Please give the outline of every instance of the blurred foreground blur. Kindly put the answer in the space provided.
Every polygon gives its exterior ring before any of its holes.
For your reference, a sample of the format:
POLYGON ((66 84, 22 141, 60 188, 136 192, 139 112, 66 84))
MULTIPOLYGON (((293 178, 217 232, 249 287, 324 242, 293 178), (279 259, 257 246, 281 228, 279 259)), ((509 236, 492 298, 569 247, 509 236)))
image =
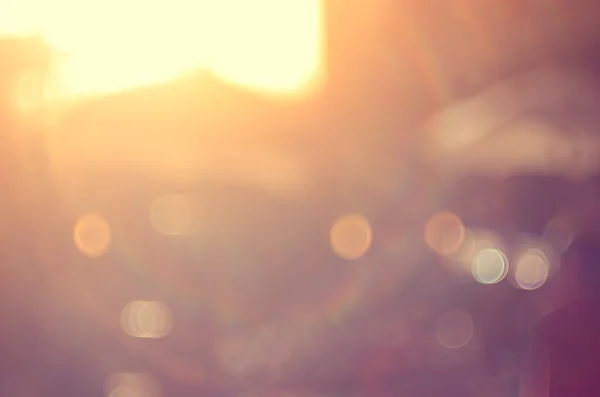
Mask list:
MULTIPOLYGON (((537 396, 531 380, 537 372, 563 374, 532 365, 538 340, 553 346, 555 358, 564 353, 553 340, 573 340, 572 334, 547 332, 567 323, 576 332, 584 316, 594 328, 595 305, 572 311, 573 304, 590 295, 595 265, 594 250, 577 251, 582 241, 592 247, 599 241, 598 72, 594 52, 597 6, 554 2, 552 10, 530 4, 501 4, 479 10, 470 0, 455 6, 383 1, 201 1, 168 6, 157 1, 145 5, 143 18, 136 2, 115 6, 85 1, 80 5, 0 2, 0 109, 2 278, 0 378, 5 396, 56 396, 157 397, 171 395, 258 396, 284 395, 389 396, 537 396)), ((586 334, 577 350, 594 352, 595 338, 586 334)), ((573 380, 589 372, 591 364, 569 372, 573 380)))

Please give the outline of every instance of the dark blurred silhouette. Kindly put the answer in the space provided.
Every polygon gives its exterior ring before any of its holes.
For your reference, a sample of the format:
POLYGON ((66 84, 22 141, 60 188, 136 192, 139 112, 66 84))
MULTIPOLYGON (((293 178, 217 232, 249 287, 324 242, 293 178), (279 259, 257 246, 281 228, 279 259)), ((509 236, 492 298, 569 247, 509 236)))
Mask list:
POLYGON ((557 397, 574 396, 591 397, 600 395, 600 384, 597 373, 600 369, 600 293, 598 287, 600 280, 600 252, 595 241, 589 238, 578 239, 565 254, 560 274, 562 287, 568 296, 568 303, 545 317, 534 330, 531 346, 531 350, 522 390, 522 397, 557 397))

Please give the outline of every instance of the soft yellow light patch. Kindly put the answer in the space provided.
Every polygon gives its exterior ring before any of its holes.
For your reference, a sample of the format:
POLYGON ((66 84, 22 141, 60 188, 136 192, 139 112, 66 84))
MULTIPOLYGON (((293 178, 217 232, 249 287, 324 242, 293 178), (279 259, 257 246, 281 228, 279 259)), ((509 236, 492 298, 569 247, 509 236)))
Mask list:
POLYGON ((200 68, 209 69, 231 83, 274 94, 290 94, 310 88, 322 75, 323 49, 322 0, 77 0, 0 0, 0 34, 38 32, 47 42, 65 55, 60 70, 64 90, 69 97, 114 92, 168 80, 185 72, 200 68))

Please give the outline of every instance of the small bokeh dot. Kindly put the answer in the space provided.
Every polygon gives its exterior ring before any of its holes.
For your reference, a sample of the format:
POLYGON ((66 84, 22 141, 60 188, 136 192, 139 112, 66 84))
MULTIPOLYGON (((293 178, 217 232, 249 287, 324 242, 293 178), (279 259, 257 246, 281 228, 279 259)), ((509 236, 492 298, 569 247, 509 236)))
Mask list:
POLYGON ((109 247, 111 240, 111 233, 109 225, 101 215, 97 214, 86 214, 77 220, 74 230, 74 242, 77 248, 82 254, 91 258, 97 258, 103 255, 109 247))
POLYGON ((440 212, 433 215, 428 221, 425 226, 425 242, 430 249, 440 255, 445 256, 453 255, 461 249, 465 240, 465 228, 462 221, 459 216, 451 212, 440 212))
POLYGON ((486 248, 479 251, 474 257, 472 265, 472 274, 477 281, 483 284, 492 284, 497 283, 503 280, 507 274, 508 270, 508 260, 505 254, 501 250, 493 248, 486 248))
POLYGON ((516 262, 515 279, 516 282, 519 287, 526 290, 533 290, 541 287, 547 281, 550 266, 548 258, 539 250, 532 249, 525 252, 520 255, 516 262))
POLYGON ((348 214, 342 216, 335 221, 330 232, 330 244, 335 254, 344 259, 351 260, 356 260, 366 254, 370 247, 372 242, 372 230, 369 222, 362 214, 348 214))
POLYGON ((161 338, 167 336, 170 332, 173 326, 173 318, 170 309, 166 304, 156 301, 133 301, 126 305, 121 314, 121 325, 124 331, 131 336, 138 338, 161 338))

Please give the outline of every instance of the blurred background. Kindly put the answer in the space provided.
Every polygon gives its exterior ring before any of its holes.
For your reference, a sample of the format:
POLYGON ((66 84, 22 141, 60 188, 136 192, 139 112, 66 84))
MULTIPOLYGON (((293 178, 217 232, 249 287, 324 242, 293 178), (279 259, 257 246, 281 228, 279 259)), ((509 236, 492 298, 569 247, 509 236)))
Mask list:
POLYGON ((267 0, 81 1, 0 0, 0 183, 2 187, 0 271, 0 393, 7 397, 84 396, 128 397, 195 396, 251 397, 360 396, 516 397, 528 373, 528 356, 539 321, 585 294, 566 259, 573 241, 599 242, 600 148, 598 101, 600 94, 597 24, 600 6, 583 0, 517 1, 267 0))

